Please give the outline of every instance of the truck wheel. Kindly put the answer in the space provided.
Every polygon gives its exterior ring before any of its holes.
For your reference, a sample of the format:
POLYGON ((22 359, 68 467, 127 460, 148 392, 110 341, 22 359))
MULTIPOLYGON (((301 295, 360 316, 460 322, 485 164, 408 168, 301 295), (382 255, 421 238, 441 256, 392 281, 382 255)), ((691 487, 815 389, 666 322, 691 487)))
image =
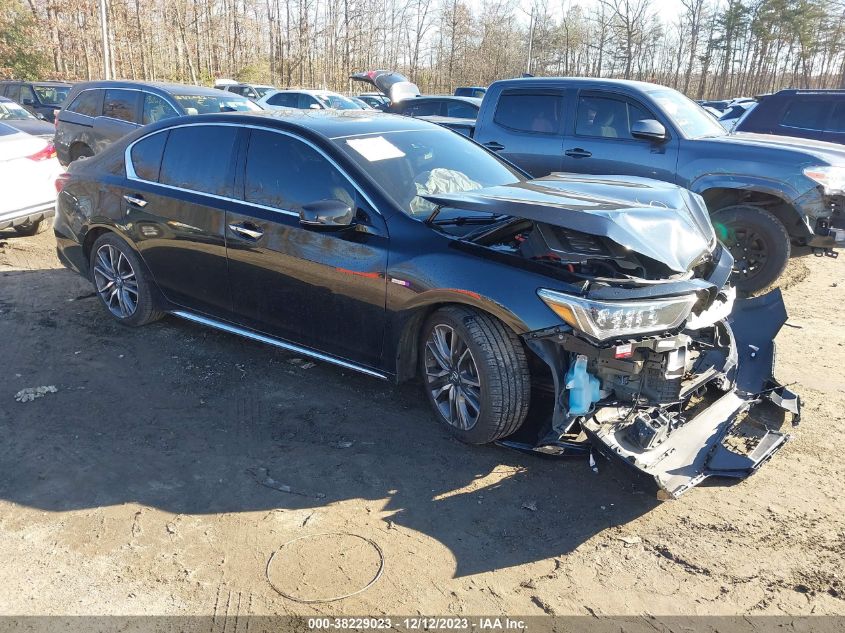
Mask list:
POLYGON ((426 394, 438 418, 456 438, 471 444, 484 444, 509 435, 516 431, 525 420, 530 402, 530 376, 525 352, 517 335, 491 316, 463 306, 449 306, 436 311, 423 326, 419 356, 426 394))
POLYGON ((20 236, 25 237, 33 236, 43 232, 51 226, 51 219, 45 218, 40 220, 19 225, 14 227, 15 232, 20 236))
POLYGON ((778 279, 785 269, 790 256, 791 244, 789 236, 784 226, 776 217, 762 209, 752 206, 738 205, 721 209, 713 214, 712 219, 718 237, 730 251, 735 260, 732 281, 737 290, 747 294, 755 293, 771 285, 778 279))

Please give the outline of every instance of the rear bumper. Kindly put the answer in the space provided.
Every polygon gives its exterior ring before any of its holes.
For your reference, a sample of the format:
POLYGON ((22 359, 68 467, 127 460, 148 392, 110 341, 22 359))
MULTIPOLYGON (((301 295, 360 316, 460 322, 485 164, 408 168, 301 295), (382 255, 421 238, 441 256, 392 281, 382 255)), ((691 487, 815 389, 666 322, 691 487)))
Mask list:
POLYGON ((55 201, 49 201, 19 209, 0 213, 0 230, 43 220, 54 216, 55 212, 55 201))

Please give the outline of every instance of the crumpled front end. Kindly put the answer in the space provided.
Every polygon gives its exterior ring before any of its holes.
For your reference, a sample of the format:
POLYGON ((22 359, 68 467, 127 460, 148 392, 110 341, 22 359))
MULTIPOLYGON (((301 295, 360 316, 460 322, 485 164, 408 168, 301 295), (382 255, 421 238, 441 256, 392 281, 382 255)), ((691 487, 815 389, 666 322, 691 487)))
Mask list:
POLYGON ((555 455, 581 454, 593 448, 653 478, 659 488, 659 498, 675 498, 712 476, 747 478, 790 439, 780 428, 787 411, 797 426, 800 416, 800 398, 773 379, 775 337, 786 320, 786 311, 779 290, 753 299, 735 300, 731 289, 726 289, 705 311, 690 316, 679 331, 601 343, 566 327, 526 334, 526 344, 551 372, 554 393, 553 416, 532 440, 516 436, 503 440, 504 445, 555 455))

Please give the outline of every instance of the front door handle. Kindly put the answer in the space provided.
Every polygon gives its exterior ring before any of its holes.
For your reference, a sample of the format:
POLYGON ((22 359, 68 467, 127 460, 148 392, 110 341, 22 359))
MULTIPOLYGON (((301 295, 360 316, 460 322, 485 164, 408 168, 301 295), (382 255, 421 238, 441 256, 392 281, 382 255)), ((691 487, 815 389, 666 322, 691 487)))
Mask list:
POLYGON ((139 194, 124 194, 123 197, 125 201, 131 205, 139 208, 143 208, 147 205, 147 201, 139 194))
POLYGON ((489 149, 493 151, 500 151, 506 148, 501 144, 495 141, 491 141, 483 144, 483 145, 489 149))
POLYGON ((245 222, 240 224, 229 224, 228 226, 231 231, 242 237, 252 240, 259 240, 264 234, 264 232, 252 223, 245 222))
POLYGON ((592 153, 588 151, 581 148, 572 148, 564 152, 566 156, 574 158, 588 158, 592 156, 592 153))

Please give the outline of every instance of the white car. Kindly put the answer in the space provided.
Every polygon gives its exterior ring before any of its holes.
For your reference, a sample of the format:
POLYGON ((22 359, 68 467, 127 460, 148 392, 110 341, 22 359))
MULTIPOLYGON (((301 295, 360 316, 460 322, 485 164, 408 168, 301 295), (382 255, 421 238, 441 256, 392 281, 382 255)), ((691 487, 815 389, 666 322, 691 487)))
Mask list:
POLYGON ((364 110, 365 108, 349 98, 338 93, 325 90, 287 89, 285 90, 276 90, 265 94, 257 103, 267 109, 281 109, 285 108, 321 110, 325 109, 344 110, 364 110))
POLYGON ((17 130, 0 122, 0 208, 0 229, 13 227, 19 235, 35 235, 49 226, 49 219, 53 216, 56 194, 55 181, 63 171, 57 159, 55 150, 49 141, 17 130))

